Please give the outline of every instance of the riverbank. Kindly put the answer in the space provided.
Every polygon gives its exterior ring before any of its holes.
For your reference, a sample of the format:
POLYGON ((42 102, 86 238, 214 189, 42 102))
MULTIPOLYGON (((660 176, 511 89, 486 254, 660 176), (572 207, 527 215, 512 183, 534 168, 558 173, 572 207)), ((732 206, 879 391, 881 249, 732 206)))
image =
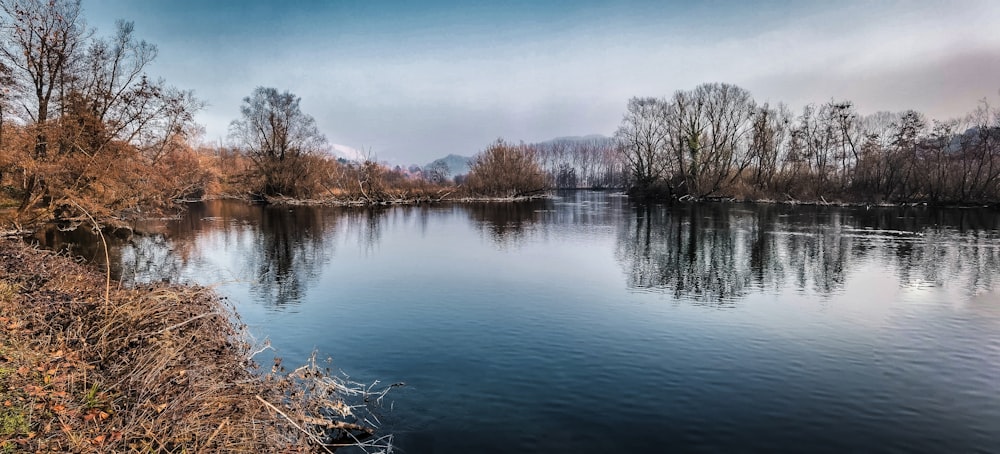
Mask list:
MULTIPOLYGON (((134 215, 127 218, 100 219, 105 231, 131 233, 131 226, 136 220, 175 219, 180 217, 186 204, 218 200, 236 200, 255 205, 352 207, 356 208, 459 203, 508 203, 523 202, 554 197, 557 193, 567 191, 591 191, 592 189, 577 188, 573 189, 558 189, 511 197, 482 197, 453 192, 442 193, 434 196, 407 196, 379 199, 367 199, 336 197, 314 198, 270 197, 257 199, 243 195, 224 194, 207 196, 196 199, 175 200, 175 210, 169 213, 160 213, 142 216, 134 215)), ((717 203, 763 204, 767 205, 814 206, 877 208, 905 207, 962 208, 983 208, 1000 209, 1000 202, 944 202, 914 201, 879 202, 830 199, 821 196, 817 199, 796 199, 787 195, 784 199, 766 198, 751 198, 731 196, 711 196, 698 198, 687 195, 674 197, 659 193, 651 195, 631 194, 621 189, 599 189, 627 196, 633 202, 641 204, 674 204, 685 205, 717 203)), ((70 230, 89 224, 91 220, 45 221, 40 217, 35 217, 34 222, 24 223, 14 222, 17 216, 12 208, 0 209, 0 240, 24 238, 33 234, 42 226, 58 223, 61 229, 70 230)))
MULTIPOLYGON (((315 360, 287 374, 277 362, 268 374, 259 372, 253 360, 254 348, 232 308, 209 288, 162 284, 123 289, 104 273, 53 252, 35 249, 13 240, 0 241, 0 453, 48 451, 69 452, 299 452, 332 451, 336 446, 372 437, 374 429, 357 424, 356 409, 341 398, 357 394, 358 387, 325 374, 315 360)), ((357 398, 374 401, 369 394, 357 398)), ((385 438, 373 444, 385 446, 385 438)))
POLYGON ((280 206, 329 206, 352 207, 362 207, 451 203, 499 203, 520 202, 551 197, 551 193, 544 192, 508 197, 482 197, 466 195, 458 195, 450 192, 439 196, 398 197, 379 199, 356 199, 331 197, 331 198, 310 199, 283 197, 269 197, 265 199, 255 200, 244 198, 233 198, 239 200, 243 200, 253 203, 262 203, 280 206))

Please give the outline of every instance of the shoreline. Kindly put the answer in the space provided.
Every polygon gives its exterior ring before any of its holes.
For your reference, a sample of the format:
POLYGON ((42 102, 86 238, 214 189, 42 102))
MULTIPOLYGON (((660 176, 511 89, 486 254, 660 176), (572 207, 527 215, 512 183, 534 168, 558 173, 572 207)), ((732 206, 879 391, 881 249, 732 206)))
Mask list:
MULTIPOLYGON (((232 200, 254 205, 269 205, 281 207, 349 207, 354 208, 475 203, 516 203, 555 198, 557 193, 563 191, 596 191, 620 194, 636 204, 663 204, 685 206, 725 203, 800 206, 816 206, 858 208, 905 208, 920 207, 942 209, 1000 209, 1000 202, 936 202, 924 201, 902 202, 859 202, 836 200, 827 201, 823 196, 818 200, 807 199, 801 200, 790 198, 783 200, 766 198, 754 199, 725 196, 713 196, 698 198, 685 195, 677 198, 647 197, 628 194, 627 190, 619 188, 596 189, 584 188, 562 188, 533 194, 508 197, 488 197, 464 196, 432 198, 426 197, 398 198, 378 201, 372 200, 333 198, 314 199, 283 197, 269 197, 258 201, 250 197, 227 194, 208 196, 196 199, 178 199, 173 201, 180 210, 187 204, 218 200, 232 200)), ((3 212, 0 213, 0 240, 23 238, 38 232, 38 227, 60 222, 55 220, 28 226, 13 225, 8 219, 4 222, 3 212), (5 228, 11 226, 20 227, 16 229, 5 228)), ((105 230, 129 229, 128 223, 138 221, 178 219, 180 215, 176 212, 173 216, 115 218, 110 222, 103 223, 105 230)))
POLYGON ((266 349, 254 346, 232 305, 209 288, 186 285, 155 284, 123 289, 105 273, 64 255, 28 246, 18 240, 0 239, 0 452, 68 451, 73 452, 167 451, 172 452, 300 452, 331 451, 334 444, 361 442, 372 448, 389 448, 392 436, 377 437, 376 428, 363 424, 363 410, 353 400, 379 402, 389 388, 375 392, 365 391, 365 386, 328 375, 314 359, 287 373, 278 360, 269 372, 262 372, 252 357, 266 349))
POLYGON ((467 196, 432 199, 422 197, 393 199, 384 201, 372 201, 349 199, 304 199, 281 197, 269 198, 263 202, 254 201, 247 197, 227 196, 213 196, 195 200, 180 201, 180 203, 195 203, 213 200, 239 200, 247 203, 280 206, 321 206, 344 207, 368 207, 406 205, 461 203, 514 203, 554 198, 559 191, 591 191, 616 193, 625 196, 635 203, 669 204, 688 205, 723 203, 758 204, 800 206, 813 206, 883 208, 921 207, 951 209, 1000 208, 1000 202, 937 202, 923 201, 901 202, 860 202, 836 200, 826 200, 824 196, 817 200, 809 199, 800 200, 791 198, 784 200, 765 198, 755 199, 726 196, 710 196, 702 198, 683 196, 676 198, 644 198, 640 196, 629 195, 626 189, 620 188, 594 189, 588 188, 563 188, 548 190, 541 194, 507 197, 485 197, 467 196))

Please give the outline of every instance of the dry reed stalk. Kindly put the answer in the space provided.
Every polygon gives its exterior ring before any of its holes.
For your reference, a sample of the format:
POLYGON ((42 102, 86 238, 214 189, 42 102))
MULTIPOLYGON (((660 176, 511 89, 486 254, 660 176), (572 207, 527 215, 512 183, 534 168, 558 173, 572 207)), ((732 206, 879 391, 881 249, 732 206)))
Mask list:
POLYGON ((0 445, 14 443, 20 451, 50 450, 88 452, 287 452, 332 451, 353 438, 366 452, 391 452, 391 437, 371 438, 375 431, 364 421, 378 418, 357 417, 343 409, 363 410, 367 405, 380 403, 386 391, 328 376, 313 362, 292 374, 257 374, 250 341, 232 307, 206 288, 158 284, 134 288, 112 288, 109 279, 68 258, 8 241, 0 242, 0 283, 15 291, 3 291, 0 324, 0 367, 28 371, 0 389, 2 399, 24 404, 29 429, 0 438, 0 445), (360 399, 362 403, 352 406, 342 399, 360 399))

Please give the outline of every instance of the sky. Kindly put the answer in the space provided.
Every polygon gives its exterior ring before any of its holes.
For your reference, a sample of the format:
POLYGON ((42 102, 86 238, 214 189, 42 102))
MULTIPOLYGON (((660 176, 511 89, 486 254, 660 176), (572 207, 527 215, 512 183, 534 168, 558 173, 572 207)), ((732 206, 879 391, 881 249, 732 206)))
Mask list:
POLYGON ((807 104, 849 99, 862 114, 915 109, 934 119, 950 119, 971 112, 980 100, 1000 102, 1000 3, 993 0, 934 1, 638 1, 445 1, 83 0, 87 23, 103 36, 113 33, 115 19, 133 20, 137 36, 157 45, 160 53, 148 72, 179 88, 190 89, 208 105, 197 115, 206 143, 226 143, 229 123, 238 117, 241 101, 259 85, 287 90, 301 97, 301 109, 312 117, 334 147, 398 164, 424 164, 448 154, 473 155, 495 140, 537 142, 557 137, 596 134, 613 135, 630 96, 664 96, 708 82, 728 82, 748 89, 758 102, 785 103, 796 112, 807 104))

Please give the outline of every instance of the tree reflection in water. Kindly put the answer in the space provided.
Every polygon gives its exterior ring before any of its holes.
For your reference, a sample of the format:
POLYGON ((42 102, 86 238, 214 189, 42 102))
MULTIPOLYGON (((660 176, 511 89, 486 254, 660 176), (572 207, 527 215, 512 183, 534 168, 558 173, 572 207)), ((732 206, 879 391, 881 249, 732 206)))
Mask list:
MULTIPOLYGON (((124 282, 189 279, 204 283, 244 282, 252 298, 273 308, 298 303, 334 256, 337 244, 357 244, 364 256, 374 253, 387 227, 404 230, 416 227, 425 235, 432 215, 456 221, 465 218, 501 251, 555 238, 568 239, 586 247, 611 241, 629 290, 667 293, 676 298, 722 306, 734 304, 749 294, 794 288, 824 296, 844 289, 850 271, 866 265, 891 273, 901 286, 954 286, 974 293, 1000 286, 1000 215, 995 211, 978 209, 882 208, 853 208, 757 204, 633 205, 624 197, 599 192, 579 191, 558 194, 557 198, 523 203, 489 203, 428 207, 356 208, 262 207, 227 200, 194 204, 180 220, 147 222, 135 226, 138 233, 125 241, 111 237, 112 273, 124 282), (206 277, 206 269, 225 274, 206 277)), ((96 238, 84 229, 73 232, 47 231, 36 238, 39 243, 103 264, 103 250, 96 238)))
POLYGON ((355 238, 360 247, 370 251, 378 243, 384 210, 295 207, 265 207, 230 201, 214 201, 191 205, 189 212, 178 221, 143 222, 137 229, 144 233, 133 236, 129 241, 116 245, 112 257, 120 257, 119 275, 124 282, 144 282, 152 280, 184 280, 191 277, 185 274, 185 269, 214 270, 219 275, 195 277, 200 282, 224 283, 236 280, 245 283, 252 298, 268 306, 280 307, 301 302, 307 288, 318 279, 324 267, 334 257, 338 234, 355 238), (230 266, 220 267, 204 266, 208 260, 228 261, 230 266))
POLYGON ((301 301, 305 287, 317 279, 324 263, 333 256, 333 250, 324 247, 327 232, 332 226, 326 224, 327 219, 334 223, 338 217, 325 218, 312 209, 269 208, 260 210, 258 227, 254 243, 259 247, 250 248, 247 258, 247 267, 253 270, 253 278, 249 283, 251 292, 257 299, 279 307, 301 301))
POLYGON ((478 228, 492 240, 499 248, 504 249, 508 248, 526 240, 532 228, 536 226, 541 218, 540 214, 547 210, 549 204, 544 200, 532 200, 532 201, 513 203, 498 202, 494 203, 471 203, 463 207, 478 228))
POLYGON ((896 273, 901 285, 957 285, 972 292, 993 289, 1000 269, 1000 254, 997 213, 984 210, 942 210, 923 208, 853 208, 770 205, 711 204, 668 207, 637 205, 620 222, 616 255, 625 273, 628 287, 635 290, 669 292, 675 297, 728 305, 751 292, 777 290, 790 286, 824 295, 842 290, 848 271, 866 261, 873 260, 896 273))

